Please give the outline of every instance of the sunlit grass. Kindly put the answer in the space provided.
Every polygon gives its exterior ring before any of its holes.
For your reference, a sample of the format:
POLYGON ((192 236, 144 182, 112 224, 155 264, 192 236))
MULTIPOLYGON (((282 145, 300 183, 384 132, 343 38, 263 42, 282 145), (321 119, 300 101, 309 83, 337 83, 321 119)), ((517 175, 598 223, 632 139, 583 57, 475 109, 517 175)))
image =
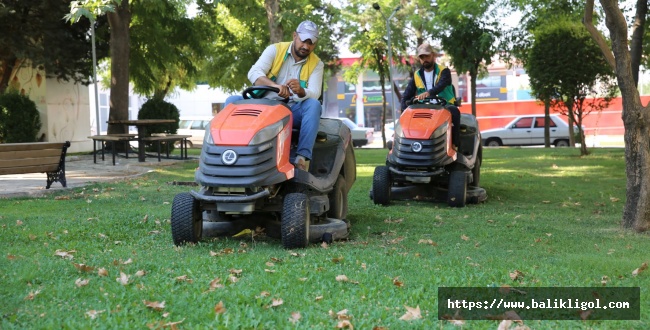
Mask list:
MULTIPOLYGON (((417 201, 395 201, 388 207, 374 205, 368 195, 375 166, 385 164, 386 150, 356 149, 357 179, 349 195, 350 239, 327 246, 313 245, 306 249, 285 251, 278 240, 262 237, 209 239, 192 246, 175 247, 172 243, 169 222, 172 197, 193 187, 168 184, 174 181, 193 181, 196 159, 173 166, 160 167, 145 176, 114 183, 99 183, 35 198, 0 200, 0 242, 4 248, 0 260, 0 329, 68 328, 72 329, 168 327, 175 322, 178 329, 237 329, 336 328, 341 320, 329 315, 343 310, 357 330, 384 327, 392 329, 459 329, 447 321, 437 321, 437 287, 442 286, 637 286, 641 287, 641 321, 524 321, 532 329, 650 329, 650 294, 645 290, 650 284, 650 270, 633 277, 632 272, 648 260, 649 237, 619 228, 625 197, 625 168, 622 149, 592 149, 593 154, 583 158, 575 148, 485 148, 481 184, 488 192, 488 202, 459 209, 440 203, 417 201), (406 307, 420 307, 422 318, 410 321, 399 320, 407 311, 406 307), (143 301, 166 303, 160 311, 147 307, 143 301), (116 281, 123 272, 130 279, 125 286, 116 281), (514 281, 509 275, 517 269, 525 275, 514 281), (73 265, 84 264, 95 269, 86 273, 73 265), (57 256, 57 250, 71 253, 73 259, 57 256), (215 306, 222 301, 225 313, 215 313, 215 306), (85 286, 74 284, 78 279, 89 280, 85 286), (108 271, 108 277, 98 274, 100 267, 108 271), (210 287, 218 277, 220 286, 210 287), (344 274, 348 281, 336 279, 344 274)), ((466 321, 464 329, 496 329, 499 321, 466 321)))

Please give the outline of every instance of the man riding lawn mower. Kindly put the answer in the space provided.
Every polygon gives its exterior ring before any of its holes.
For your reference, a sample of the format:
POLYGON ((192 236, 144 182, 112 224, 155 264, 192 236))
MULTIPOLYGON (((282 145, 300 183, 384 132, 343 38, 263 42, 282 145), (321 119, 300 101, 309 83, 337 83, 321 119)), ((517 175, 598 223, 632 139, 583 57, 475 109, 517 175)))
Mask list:
POLYGON ((246 228, 254 230, 258 227, 264 227, 267 235, 280 237, 285 248, 298 248, 307 246, 310 242, 325 241, 347 238, 350 224, 346 220, 348 205, 348 193, 356 178, 356 165, 350 130, 340 120, 321 118, 310 165, 307 171, 296 168, 290 161, 296 157, 298 130, 292 129, 292 113, 287 104, 281 101, 261 98, 259 91, 279 92, 277 88, 266 86, 254 86, 243 91, 243 99, 229 104, 213 118, 207 129, 198 167, 194 176, 201 189, 176 195, 173 201, 171 218, 172 236, 175 244, 194 243, 200 240, 205 229, 213 234, 235 234, 246 228))
POLYGON ((394 143, 386 158, 386 165, 375 168, 370 196, 375 204, 388 205, 392 199, 412 199, 431 198, 445 201, 452 207, 463 207, 468 203, 478 203, 488 199, 484 189, 479 187, 482 150, 480 132, 476 118, 470 114, 461 114, 459 132, 459 141, 452 141, 452 115, 446 107, 447 103, 443 98, 431 97, 419 100, 414 98, 396 123, 394 143), (459 145, 454 149, 453 144, 459 145))

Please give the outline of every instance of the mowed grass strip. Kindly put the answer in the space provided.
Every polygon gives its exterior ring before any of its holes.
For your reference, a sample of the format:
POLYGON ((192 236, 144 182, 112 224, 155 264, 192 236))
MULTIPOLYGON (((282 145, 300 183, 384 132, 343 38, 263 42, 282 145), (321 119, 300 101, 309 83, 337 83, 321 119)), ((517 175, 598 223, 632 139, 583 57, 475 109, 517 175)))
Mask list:
MULTIPOLYGON (((625 170, 623 149, 594 149, 591 156, 578 157, 578 150, 566 148, 485 148, 481 184, 488 192, 488 202, 456 209, 441 203, 418 201, 395 201, 388 207, 374 205, 369 197, 374 168, 385 163, 386 150, 356 149, 358 177, 349 196, 351 229, 350 240, 289 251, 283 249, 279 240, 257 236, 215 238, 191 246, 175 247, 172 243, 169 219, 173 195, 193 188, 168 184, 173 181, 192 181, 196 160, 162 168, 148 175, 115 183, 97 184, 37 198, 0 199, 0 242, 3 251, 0 261, 0 329, 170 328, 261 329, 311 328, 402 329, 459 328, 451 322, 438 320, 438 286, 485 287, 491 286, 580 287, 641 287, 641 321, 523 321, 531 329, 581 328, 588 329, 650 329, 650 270, 634 276, 633 272, 649 261, 650 241, 648 235, 621 230, 620 221, 625 200, 625 170)), ((500 321, 464 321, 463 328, 496 330, 500 321)))

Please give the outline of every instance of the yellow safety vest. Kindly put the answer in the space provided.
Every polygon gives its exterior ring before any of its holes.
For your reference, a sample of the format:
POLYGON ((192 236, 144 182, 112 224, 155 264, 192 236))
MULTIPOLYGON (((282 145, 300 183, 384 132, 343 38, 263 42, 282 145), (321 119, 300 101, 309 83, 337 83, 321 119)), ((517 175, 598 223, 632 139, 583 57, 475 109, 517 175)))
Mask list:
MULTIPOLYGON (((287 51, 291 43, 292 42, 281 42, 275 44, 276 50, 276 54, 270 71, 267 76, 267 77, 273 81, 276 81, 278 75, 282 65, 286 59, 291 54, 287 51)), ((319 57, 312 52, 307 58, 305 62, 301 67, 300 76, 300 83, 301 87, 306 88, 308 87, 308 81, 310 76, 320 61, 319 57)))
MULTIPOLYGON (((445 88, 437 95, 446 100, 448 104, 454 104, 455 100, 455 95, 453 86, 451 84, 445 88)), ((423 77, 420 76, 420 72, 423 70, 418 70, 414 76, 414 81, 417 89, 416 96, 427 91, 424 81, 423 77)), ((439 80, 442 72, 446 67, 441 65, 435 64, 435 68, 434 75, 436 77, 433 83, 433 87, 439 80)))

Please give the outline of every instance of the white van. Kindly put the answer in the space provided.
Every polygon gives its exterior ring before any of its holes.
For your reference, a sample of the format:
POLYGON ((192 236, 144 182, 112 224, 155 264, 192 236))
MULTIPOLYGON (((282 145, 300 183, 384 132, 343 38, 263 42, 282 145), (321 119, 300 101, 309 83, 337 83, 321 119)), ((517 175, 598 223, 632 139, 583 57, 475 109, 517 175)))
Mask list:
POLYGON ((203 142, 206 127, 208 127, 213 117, 211 116, 201 116, 197 117, 181 117, 177 134, 182 135, 191 135, 192 137, 188 139, 188 148, 197 147, 201 147, 203 142))

